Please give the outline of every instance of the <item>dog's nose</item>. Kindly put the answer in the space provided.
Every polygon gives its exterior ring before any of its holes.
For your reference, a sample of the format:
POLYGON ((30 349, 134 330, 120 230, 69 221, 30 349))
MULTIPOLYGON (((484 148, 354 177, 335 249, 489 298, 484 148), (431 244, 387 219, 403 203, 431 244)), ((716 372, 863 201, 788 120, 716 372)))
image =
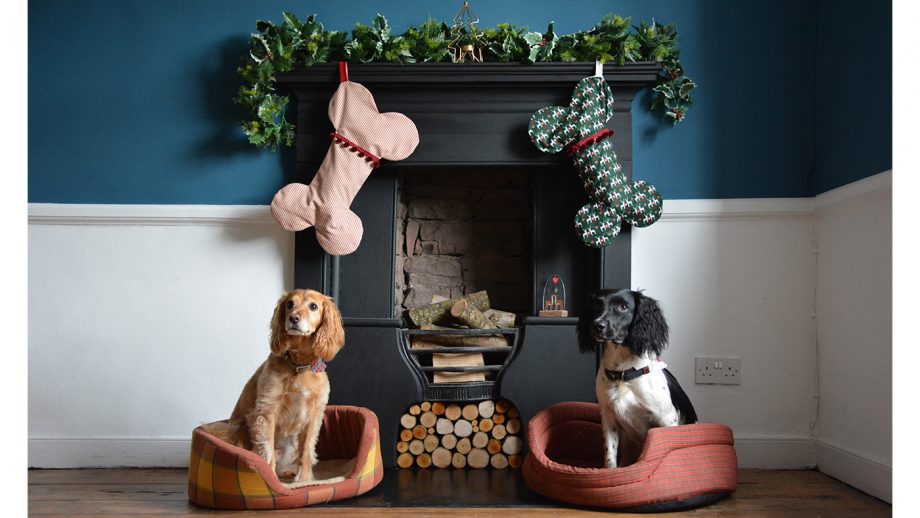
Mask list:
POLYGON ((291 315, 289 318, 290 323, 295 324, 296 324, 299 322, 300 318, 299 316, 295 315, 291 315))
POLYGON ((599 321, 595 321, 592 326, 594 331, 596 332, 600 332, 604 331, 607 327, 607 325, 606 321, 601 320, 599 321))

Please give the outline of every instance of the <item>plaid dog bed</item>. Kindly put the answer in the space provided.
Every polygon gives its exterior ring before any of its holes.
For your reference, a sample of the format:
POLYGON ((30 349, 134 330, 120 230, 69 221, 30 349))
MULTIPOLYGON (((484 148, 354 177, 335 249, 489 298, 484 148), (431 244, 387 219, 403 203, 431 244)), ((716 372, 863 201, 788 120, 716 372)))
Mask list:
POLYGON ((328 405, 326 410, 317 446, 317 457, 322 460, 339 459, 354 459, 354 468, 343 481, 292 489, 283 486, 269 465, 255 453, 223 442, 199 427, 193 431, 190 460, 188 492, 190 501, 204 507, 219 509, 273 509, 296 508, 350 498, 365 493, 378 485, 383 478, 378 419, 372 411, 361 407, 328 405))
POLYGON ((718 424, 696 424, 650 429, 643 452, 635 464, 621 468, 607 468, 603 465, 604 447, 599 406, 593 403, 567 402, 551 406, 541 411, 530 420, 528 427, 529 454, 523 463, 523 476, 528 486, 534 491, 552 499, 583 506, 628 509, 636 511, 666 511, 691 508, 709 504, 731 494, 737 487, 738 469, 731 428, 718 424))

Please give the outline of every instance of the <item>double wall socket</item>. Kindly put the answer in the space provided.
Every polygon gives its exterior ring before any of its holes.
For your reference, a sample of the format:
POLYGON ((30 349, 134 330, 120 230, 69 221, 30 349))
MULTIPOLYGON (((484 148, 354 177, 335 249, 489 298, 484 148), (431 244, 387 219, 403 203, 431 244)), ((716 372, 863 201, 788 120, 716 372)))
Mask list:
POLYGON ((695 362, 695 384, 718 384, 737 385, 741 383, 741 358, 709 357, 696 357, 695 362))

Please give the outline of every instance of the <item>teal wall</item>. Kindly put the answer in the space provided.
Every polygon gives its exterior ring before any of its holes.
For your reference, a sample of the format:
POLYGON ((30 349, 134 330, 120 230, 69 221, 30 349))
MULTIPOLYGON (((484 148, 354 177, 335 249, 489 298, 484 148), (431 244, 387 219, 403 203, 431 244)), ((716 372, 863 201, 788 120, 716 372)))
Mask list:
MULTIPOLYGON (((29 202, 72 203, 209 204, 267 204, 289 176, 293 151, 274 153, 249 146, 235 124, 245 115, 231 101, 240 83, 235 71, 257 19, 280 20, 282 10, 303 16, 316 13, 328 29, 349 30, 357 20, 368 24, 378 11, 386 15, 397 32, 431 17, 450 20, 462 2, 408 0, 343 2, 259 0, 32 0, 29 4, 29 202)), ((868 83, 876 95, 886 82, 846 67, 852 40, 879 39, 866 49, 861 63, 890 56, 890 3, 845 1, 846 7, 825 8, 826 2, 787 0, 724 0, 529 1, 471 2, 484 27, 507 21, 542 31, 548 21, 555 19, 557 34, 586 29, 608 12, 643 20, 677 23, 684 66, 699 86, 688 119, 674 129, 643 107, 649 97, 636 99, 634 176, 655 184, 667 198, 801 197, 890 168, 890 95, 863 99, 868 83), (879 136, 868 140, 840 128, 842 120, 852 123, 854 113, 879 136), (848 149, 860 159, 840 155, 817 168, 836 149, 848 149), (846 23, 851 8, 870 23, 846 23), (836 74, 816 79, 816 70, 836 74), (834 31, 837 23, 845 23, 847 30, 834 31)))

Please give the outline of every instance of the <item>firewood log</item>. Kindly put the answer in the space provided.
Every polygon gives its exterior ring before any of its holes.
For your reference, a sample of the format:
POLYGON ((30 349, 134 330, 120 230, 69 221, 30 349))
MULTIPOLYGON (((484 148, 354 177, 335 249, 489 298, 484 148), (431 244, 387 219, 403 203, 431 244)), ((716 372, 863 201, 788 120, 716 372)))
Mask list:
POLYGON ((486 291, 475 292, 458 299, 451 299, 419 308, 409 310, 409 316, 413 324, 418 327, 446 320, 450 315, 451 308, 460 300, 468 300, 471 306, 481 312, 490 308, 489 298, 486 291))
POLYGON ((471 443, 474 448, 478 448, 482 449, 486 447, 489 441, 489 438, 487 434, 483 432, 476 432, 472 437, 471 443))
POLYGON ((505 414, 501 414, 497 413, 493 415, 492 419, 493 423, 497 425, 500 424, 504 424, 506 419, 505 414))
POLYGON ((472 449, 467 455, 467 461, 470 467, 477 469, 485 468, 489 464, 490 456, 485 450, 479 449, 472 449))
POLYGON ((520 414, 517 408, 512 406, 508 410, 507 414, 509 418, 515 418, 515 419, 520 417, 520 414))
POLYGON ((509 434, 518 434, 521 429, 521 424, 519 419, 509 419, 506 424, 506 429, 509 434))
POLYGON ((479 403, 478 406, 479 415, 484 418, 491 418, 495 411, 495 405, 494 401, 490 400, 486 400, 479 403))
POLYGON ((431 403, 427 401, 423 402, 419 405, 422 412, 429 411, 431 407, 431 403))
POLYGON ((501 440, 505 438, 507 434, 506 429, 504 425, 499 424, 494 426, 491 431, 492 436, 496 439, 501 440))
POLYGON ((460 418, 461 414, 462 414, 462 410, 460 406, 456 404, 451 404, 446 407, 445 412, 445 416, 452 421, 455 421, 460 418))
MULTIPOLYGON (((416 349, 417 344, 423 346, 418 348, 428 347, 428 344, 432 344, 448 346, 463 346, 500 347, 509 346, 508 340, 504 336, 480 335, 469 336, 459 335, 446 335, 433 334, 431 335, 418 335, 413 337, 412 348, 416 349)), ((427 330, 448 330, 453 328, 433 325, 426 325, 421 328, 427 330)))
POLYGON ((433 413, 428 411, 424 411, 421 415, 419 419, 420 424, 425 427, 428 428, 434 427, 437 421, 437 416, 433 413))
POLYGON ((480 431, 485 432, 489 432, 493 428, 494 424, 491 419, 485 418, 486 419, 481 419, 479 423, 479 427, 480 431))
POLYGON ((440 447, 434 450, 431 454, 431 458, 433 465, 439 468, 445 468, 451 465, 452 457, 452 452, 444 448, 440 447))
POLYGON ((510 435, 505 438, 502 444, 502 451, 507 454, 519 454, 523 449, 523 443, 519 436, 510 435))
POLYGON ((448 434, 452 434, 454 429, 454 423, 448 419, 444 418, 438 418, 436 425, 436 430, 438 434, 443 436, 448 434))
POLYGON ((441 443, 443 447, 449 450, 453 450, 456 446, 458 441, 457 437, 451 433, 445 435, 441 437, 441 443))
POLYGON ((398 456, 397 461, 398 466, 404 469, 408 468, 412 466, 414 462, 414 458, 411 454, 407 453, 403 453, 398 456))
POLYGON ((408 429, 403 429, 400 433, 400 437, 401 441, 406 442, 410 441, 413 437, 412 431, 408 429))
POLYGON ((460 453, 454 453, 452 456, 451 465, 455 468, 460 469, 465 468, 467 463, 465 455, 460 453))
POLYGON ((419 415, 421 411, 421 407, 417 404, 413 404, 409 409, 409 414, 415 416, 419 415))
POLYGON ((439 445, 440 441, 437 435, 432 434, 425 437, 423 441, 425 451, 430 453, 436 449, 439 445))
POLYGON ((412 430, 413 436, 417 439, 423 439, 428 433, 426 428, 421 425, 416 425, 412 430))
POLYGON ((499 328, 513 328, 516 316, 514 313, 506 312, 493 309, 488 309, 482 313, 499 328))
POLYGON ((507 400, 501 400, 496 403, 496 407, 495 409, 496 413, 501 414, 505 414, 511 406, 507 400))
MULTIPOLYGON (((484 356, 480 353, 470 353, 468 354, 432 354, 432 365, 435 367, 454 367, 477 366, 484 366, 484 356)), ((435 371, 433 375, 433 384, 447 383, 485 381, 485 372, 449 372, 435 371)))
POLYGON ((423 441, 418 439, 413 439, 409 444, 409 452, 413 455, 419 455, 424 452, 425 448, 423 441))
POLYGON ((495 439, 491 439, 487 441, 486 449, 489 453, 494 455, 500 452, 502 448, 502 445, 500 441, 495 439))
POLYGON ((403 414, 400 419, 400 423, 402 427, 408 429, 412 429, 417 423, 417 419, 415 416, 408 414, 403 414))
POLYGON ((509 455, 508 460, 509 464, 512 469, 518 469, 522 466, 522 461, 520 455, 509 455))
POLYGON ((461 438, 470 436, 472 433, 472 426, 470 422, 463 419, 459 419, 454 425, 454 433, 456 436, 461 438))
POLYGON ((450 308, 450 315, 455 319, 473 329, 497 329, 497 326, 490 320, 478 309, 466 299, 460 299, 450 308))
POLYGON ((434 402, 433 404, 432 402, 431 410, 436 416, 440 416, 444 414, 445 410, 445 406, 443 403, 439 402, 434 402))
POLYGON ((408 451, 408 443, 404 441, 400 441, 399 443, 398 441, 396 448, 398 453, 404 453, 408 451))
POLYGON ((416 462, 419 467, 424 468, 430 468, 432 461, 431 456, 427 453, 422 453, 416 458, 416 462))
POLYGON ((503 469, 508 467, 509 463, 508 459, 504 454, 498 453, 491 457, 490 463, 493 468, 499 469, 503 469))
POLYGON ((478 406, 475 404, 466 404, 462 409, 462 417, 467 420, 472 422, 473 420, 477 419, 479 415, 478 410, 478 406))
POLYGON ((456 445, 456 451, 462 454, 467 455, 472 448, 470 438, 463 438, 458 441, 456 445))

